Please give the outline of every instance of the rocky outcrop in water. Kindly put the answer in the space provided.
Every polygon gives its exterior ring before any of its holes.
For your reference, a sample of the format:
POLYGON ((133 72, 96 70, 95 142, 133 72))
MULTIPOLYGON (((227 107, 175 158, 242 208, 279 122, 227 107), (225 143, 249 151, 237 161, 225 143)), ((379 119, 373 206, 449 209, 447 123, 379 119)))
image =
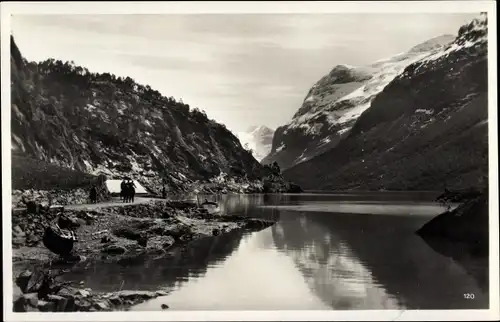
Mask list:
POLYGON ((471 245, 473 249, 472 252, 477 254, 488 255, 489 233, 489 210, 488 195, 484 194, 465 202, 454 210, 445 212, 435 217, 419 229, 416 233, 425 239, 437 239, 448 240, 454 242, 459 242, 471 245))

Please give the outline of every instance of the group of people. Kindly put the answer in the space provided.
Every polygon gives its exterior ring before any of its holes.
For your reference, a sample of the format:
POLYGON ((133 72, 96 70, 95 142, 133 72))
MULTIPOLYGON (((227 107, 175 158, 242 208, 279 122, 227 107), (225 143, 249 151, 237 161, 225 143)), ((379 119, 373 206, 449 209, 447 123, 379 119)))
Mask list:
POLYGON ((132 180, 128 179, 129 180, 123 180, 121 183, 121 188, 120 197, 123 202, 134 202, 135 190, 136 186, 132 180))

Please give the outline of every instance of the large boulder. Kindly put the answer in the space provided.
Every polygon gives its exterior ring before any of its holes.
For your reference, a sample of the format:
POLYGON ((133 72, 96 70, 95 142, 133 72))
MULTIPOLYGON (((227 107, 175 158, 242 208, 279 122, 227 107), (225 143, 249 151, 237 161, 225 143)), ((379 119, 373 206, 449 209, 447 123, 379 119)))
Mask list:
POLYGON ((488 195, 484 194, 481 196, 470 200, 464 203, 452 211, 448 211, 441 214, 432 219, 419 229, 416 233, 424 238, 434 238, 460 242, 474 245, 477 252, 484 252, 486 255, 488 251, 489 229, 489 218, 488 195))

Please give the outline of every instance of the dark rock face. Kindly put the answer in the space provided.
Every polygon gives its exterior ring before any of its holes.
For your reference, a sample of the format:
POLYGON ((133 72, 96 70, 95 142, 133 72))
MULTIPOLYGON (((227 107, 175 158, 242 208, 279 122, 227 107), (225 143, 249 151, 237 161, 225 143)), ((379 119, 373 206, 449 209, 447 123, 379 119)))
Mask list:
POLYGON ((440 190, 445 185, 452 189, 467 186, 483 187, 488 171, 488 158, 487 41, 487 29, 486 18, 482 17, 461 28, 459 34, 451 44, 433 54, 411 64, 373 99, 370 106, 356 121, 347 137, 343 138, 336 147, 312 159, 284 171, 284 177, 295 182, 305 189, 374 190, 440 190))
MULTIPOLYGON (((221 124, 209 119, 205 113, 171 97, 162 96, 159 92, 137 83, 129 78, 116 77, 107 73, 97 74, 68 62, 51 59, 39 63, 29 62, 21 56, 19 50, 11 37, 12 95, 12 151, 15 157, 39 160, 47 166, 58 166, 67 170, 70 178, 68 184, 79 184, 78 177, 80 173, 105 174, 109 177, 126 175, 140 178, 141 184, 153 192, 160 193, 163 179, 171 191, 180 190, 186 183, 213 177, 222 172, 229 172, 230 167, 236 167, 249 177, 259 177, 260 165, 249 152, 245 151, 236 137, 221 124)), ((15 177, 27 179, 39 172, 32 172, 20 166, 15 177)))
POLYGON ((437 216, 420 228, 417 232, 418 235, 427 238, 447 239, 447 240, 472 244, 478 253, 488 254, 489 230, 489 218, 488 195, 484 195, 466 202, 461 205, 452 211, 446 212, 437 216))
POLYGON ((445 212, 435 217, 420 228, 416 233, 434 250, 439 253, 452 259, 459 264, 477 281, 479 286, 486 292, 489 290, 489 218, 488 193, 483 191, 480 196, 476 196, 464 202, 458 207, 452 211, 445 212))

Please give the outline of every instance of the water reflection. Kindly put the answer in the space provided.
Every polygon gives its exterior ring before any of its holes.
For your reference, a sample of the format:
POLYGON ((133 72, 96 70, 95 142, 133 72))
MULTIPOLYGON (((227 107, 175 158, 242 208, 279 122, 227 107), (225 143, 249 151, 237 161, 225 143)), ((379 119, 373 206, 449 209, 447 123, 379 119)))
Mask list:
POLYGON ((396 309, 402 307, 397 298, 387 293, 361 261, 354 255, 348 245, 327 228, 309 219, 307 213, 300 213, 299 217, 293 220, 294 212, 283 213, 281 214, 290 220, 283 220, 271 228, 274 241, 277 247, 282 250, 293 259, 311 289, 320 298, 333 309, 396 309))
MULTIPOLYGON (((121 265, 100 263, 91 265, 87 269, 74 272, 66 278, 84 280, 87 287, 102 291, 114 291, 118 289, 150 289, 167 288, 173 291, 168 296, 144 303, 134 310, 159 310, 162 303, 167 303, 171 309, 267 310, 292 309, 459 309, 488 308, 487 263, 474 257, 450 252, 451 247, 430 246, 414 232, 431 218, 436 209, 415 204, 383 207, 380 203, 375 207, 377 214, 367 214, 367 204, 352 208, 350 213, 308 211, 321 205, 322 209, 336 209, 325 203, 327 196, 299 195, 227 195, 217 199, 223 211, 232 214, 280 218, 276 225, 257 232, 235 232, 192 242, 185 247, 172 251, 168 257, 159 259, 143 258, 135 264, 121 265), (465 300, 463 293, 475 293, 475 300, 465 300), (294 211, 278 207, 258 207, 264 205, 286 205, 294 211), (408 215, 411 211, 417 215, 408 215)), ((404 195, 397 195, 400 200, 412 198, 404 195)), ((334 199, 338 205, 338 195, 334 199)))
POLYGON ((137 306, 133 310, 158 310, 162 303, 167 303, 171 310, 293 310, 301 309, 325 310, 330 308, 314 294, 305 282, 301 274, 296 268, 292 259, 275 248, 271 230, 268 228, 259 232, 244 235, 238 248, 232 255, 218 265, 210 268, 202 278, 194 279, 182 286, 173 290, 168 296, 150 301, 137 306))
POLYGON ((468 274, 475 279, 484 294, 489 294, 489 257, 477 253, 473 245, 461 243, 453 242, 430 238, 424 238, 423 240, 434 250, 439 253, 450 258, 463 267, 468 274))
MULTIPOLYGON (((435 309, 488 308, 488 295, 464 269, 454 261, 437 253, 413 232, 429 219, 421 216, 373 216, 353 214, 334 214, 311 212, 295 212, 300 216, 294 220, 282 220, 273 228, 273 236, 277 246, 292 257, 312 288, 325 302, 332 302, 333 308, 376 309, 398 306, 413 309, 435 309), (475 301, 464 299, 464 293, 475 293, 475 301)), ((280 218, 291 218, 294 214, 282 212, 280 218)), ((474 267, 484 273, 484 266, 480 263, 474 267)))
POLYGON ((165 257, 155 258, 148 256, 138 258, 131 263, 122 264, 98 262, 89 264, 86 268, 78 269, 64 276, 66 280, 83 280, 85 285, 97 291, 115 291, 120 289, 137 290, 155 290, 159 288, 166 288, 179 287, 191 278, 203 276, 210 267, 216 266, 238 248, 243 235, 243 231, 235 231, 215 237, 205 238, 193 241, 183 247, 172 249, 165 257))

